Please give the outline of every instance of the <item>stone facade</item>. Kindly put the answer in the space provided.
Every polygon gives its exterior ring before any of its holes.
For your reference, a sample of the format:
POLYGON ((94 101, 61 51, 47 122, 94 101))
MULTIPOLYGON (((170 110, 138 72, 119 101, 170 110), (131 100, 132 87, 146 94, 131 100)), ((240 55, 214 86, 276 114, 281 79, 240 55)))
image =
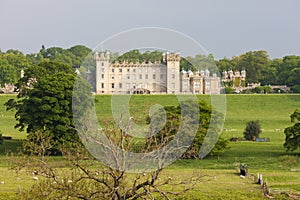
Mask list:
POLYGON ((211 77, 209 70, 201 71, 194 72, 190 71, 187 72, 183 70, 181 73, 181 93, 185 93, 206 94, 220 94, 221 85, 220 84, 220 79, 215 72, 211 77))
POLYGON ((96 71, 96 81, 95 86, 96 94, 172 94, 190 93, 203 94, 220 94, 220 78, 215 74, 211 76, 209 70, 194 73, 190 71, 188 72, 182 71, 180 74, 180 55, 177 53, 164 53, 162 61, 148 62, 134 62, 125 61, 121 63, 118 62, 110 63, 110 52, 101 52, 100 54, 96 52, 94 56, 96 71))
POLYGON ((223 71, 222 76, 222 81, 225 83, 229 83, 231 82, 233 88, 244 87, 245 87, 246 73, 245 69, 240 72, 238 71, 233 72, 232 70, 229 71, 223 71))

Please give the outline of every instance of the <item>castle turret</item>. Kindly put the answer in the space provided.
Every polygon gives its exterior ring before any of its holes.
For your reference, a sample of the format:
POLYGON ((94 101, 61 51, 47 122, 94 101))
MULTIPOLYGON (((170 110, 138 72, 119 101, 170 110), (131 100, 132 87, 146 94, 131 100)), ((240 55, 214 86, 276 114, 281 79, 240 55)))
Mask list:
POLYGON ((232 80, 234 76, 234 74, 232 70, 230 70, 229 72, 228 70, 229 79, 232 80))
POLYGON ((180 54, 178 53, 168 53, 164 55, 167 66, 167 93, 172 94, 172 93, 176 93, 176 94, 180 93, 180 79, 179 75, 180 67, 180 54))
POLYGON ((22 67, 20 74, 20 78, 23 78, 24 76, 24 69, 22 67))
POLYGON ((240 72, 239 71, 235 71, 234 76, 236 77, 240 77, 240 72))
POLYGON ((94 55, 96 71, 96 94, 99 94, 107 92, 109 87, 108 84, 109 79, 108 74, 108 70, 110 62, 110 54, 107 50, 106 54, 105 52, 101 52, 99 57, 99 55, 97 51, 94 55))
POLYGON ((243 70, 241 72, 241 77, 244 78, 246 77, 246 72, 247 71, 243 70))

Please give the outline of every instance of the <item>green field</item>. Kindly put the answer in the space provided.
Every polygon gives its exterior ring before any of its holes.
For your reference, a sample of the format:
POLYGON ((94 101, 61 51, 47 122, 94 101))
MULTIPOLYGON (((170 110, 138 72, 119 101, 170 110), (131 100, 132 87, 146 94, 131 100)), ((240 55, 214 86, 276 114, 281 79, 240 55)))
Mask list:
MULTIPOLYGON (((291 125, 289 116, 296 108, 300 108, 300 95, 252 95, 227 95, 227 110, 224 128, 223 136, 229 138, 234 136, 241 137, 247 121, 252 120, 259 120, 263 130, 261 137, 266 137, 270 138, 271 142, 230 142, 230 149, 224 153, 216 156, 206 158, 202 160, 180 160, 168 167, 165 172, 171 176, 175 174, 181 174, 185 177, 191 170, 200 169, 201 173, 206 174, 210 177, 216 176, 216 179, 209 178, 198 185, 196 190, 190 193, 191 196, 185 199, 197 199, 197 197, 204 199, 259 199, 263 198, 261 191, 251 178, 241 179, 236 173, 236 167, 241 163, 248 163, 250 174, 262 173, 264 178, 268 183, 275 194, 281 191, 290 192, 300 192, 300 150, 290 153, 286 152, 283 146, 285 136, 283 132, 284 128, 291 125)), ((156 104, 165 105, 175 105, 178 103, 176 97, 171 95, 132 95, 130 102, 130 111, 133 116, 137 116, 144 119, 148 113, 150 107, 156 104)), ((15 139, 22 139, 26 137, 26 133, 21 133, 13 128, 16 122, 14 119, 14 113, 10 111, 5 111, 3 104, 10 98, 15 98, 15 96, 0 96, 0 130, 7 136, 11 136, 15 139)), ((4 155, 7 152, 13 151, 19 147, 21 142, 15 141, 6 141, 0 147, 0 168, 1 172, 0 177, 0 181, 8 179, 6 173, 14 173, 7 169, 8 163, 4 155)), ((111 109, 111 95, 96 96, 96 111, 100 121, 105 121, 105 119, 112 118, 111 109)), ((16 192, 17 186, 14 182, 6 181, 8 184, 0 185, 0 198, 4 198, 3 194, 12 194, 16 192)), ((210 96, 204 95, 198 95, 198 99, 210 100, 210 96)), ((26 182, 20 182, 21 187, 27 187, 26 182)), ((285 199, 286 195, 277 195, 276 197, 285 199)), ((24 178, 30 176, 24 173, 24 178)), ((33 182, 29 180, 29 185, 33 182)))

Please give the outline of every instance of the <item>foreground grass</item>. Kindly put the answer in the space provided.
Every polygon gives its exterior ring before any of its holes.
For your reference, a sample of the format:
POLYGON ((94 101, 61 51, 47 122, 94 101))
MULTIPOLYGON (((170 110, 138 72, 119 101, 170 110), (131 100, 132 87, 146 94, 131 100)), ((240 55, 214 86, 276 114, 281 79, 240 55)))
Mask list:
MULTIPOLYGON (((253 183, 251 176, 245 179, 241 179, 236 173, 236 168, 241 163, 247 163, 249 168, 249 173, 255 175, 262 172, 264 180, 266 180, 274 193, 282 192, 300 192, 300 151, 292 153, 286 152, 283 146, 285 136, 283 132, 284 128, 291 125, 289 116, 296 108, 300 108, 300 95, 227 95, 227 111, 226 120, 224 126, 227 130, 223 132, 223 137, 241 137, 247 121, 252 120, 260 120, 263 130, 261 137, 269 137, 272 141, 267 143, 249 142, 231 142, 229 150, 222 154, 206 158, 202 160, 179 160, 165 170, 165 176, 178 177, 187 177, 194 169, 200 169, 199 173, 206 175, 203 182, 199 183, 196 188, 185 196, 178 199, 264 199, 262 192, 257 185, 253 183)), ((30 173, 23 171, 18 174, 8 169, 9 165, 9 159, 5 155, 10 152, 15 152, 21 145, 21 141, 15 140, 11 141, 5 141, 0 147, 0 182, 4 180, 4 184, 0 184, 0 199, 8 199, 17 198, 16 193, 31 186, 34 182, 30 173)), ((175 105, 178 103, 176 97, 171 95, 133 95, 130 101, 130 112, 135 116, 143 117, 147 115, 150 107, 156 104, 167 105, 175 105)), ((5 111, 3 104, 10 98, 15 98, 15 96, 0 96, 0 129, 6 136, 12 136, 16 139, 21 139, 26 137, 25 133, 20 133, 13 128, 16 122, 13 117, 14 113, 9 111, 5 111)), ((112 118, 111 111, 111 96, 107 95, 96 96, 96 110, 100 121, 104 121, 109 118, 112 118)), ((56 158, 54 162, 60 167, 64 166, 61 158, 56 158)), ((276 199, 288 199, 285 194, 280 195, 276 194, 276 199)), ((211 98, 206 95, 198 95, 199 99, 209 100, 211 98)))
MULTIPOLYGON (((259 185, 255 184, 251 175, 242 180, 235 169, 226 170, 222 169, 202 169, 185 167, 184 171, 181 165, 176 163, 162 171, 160 178, 163 179, 168 179, 168 177, 172 177, 172 182, 176 182, 180 180, 186 180, 197 172, 199 176, 202 176, 201 181, 197 184, 193 190, 188 192, 184 195, 177 198, 176 199, 223 199, 267 199, 265 198, 259 185)), ((34 181, 31 172, 22 169, 19 173, 16 173, 12 170, 10 170, 6 167, 0 167, 0 181, 5 183, 0 185, 0 199, 18 199, 18 195, 31 187, 34 183, 42 180, 42 177, 38 176, 40 180, 34 181)), ((259 171, 264 173, 264 177, 268 177, 267 181, 271 188, 271 193, 278 199, 288 199, 286 194, 289 192, 295 193, 300 188, 295 184, 300 182, 300 178, 296 172, 272 171, 259 171)), ((69 173, 69 169, 60 166, 63 161, 56 161, 51 162, 54 166, 57 162, 57 169, 60 169, 63 174, 69 173)), ((165 189, 176 191, 178 189, 169 186, 165 189)), ((190 161, 190 164, 194 165, 198 162, 194 161, 190 161)))

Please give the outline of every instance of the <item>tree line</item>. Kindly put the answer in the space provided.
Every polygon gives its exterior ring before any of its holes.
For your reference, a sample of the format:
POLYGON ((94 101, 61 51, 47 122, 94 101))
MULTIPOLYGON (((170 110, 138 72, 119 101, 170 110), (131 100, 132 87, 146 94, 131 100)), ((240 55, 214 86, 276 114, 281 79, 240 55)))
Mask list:
POLYGON ((225 71, 234 70, 246 70, 246 83, 261 83, 261 85, 286 85, 291 87, 292 91, 296 93, 300 93, 300 56, 292 55, 285 56, 281 58, 270 59, 267 51, 261 50, 259 51, 250 51, 246 53, 239 56, 234 56, 230 59, 225 57, 215 62, 220 72, 225 71))
MULTIPOLYGON (((181 69, 194 71, 197 70, 209 69, 213 72, 219 72, 220 74, 224 71, 235 70, 246 70, 247 75, 246 80, 246 84, 251 83, 261 83, 261 85, 286 85, 290 87, 294 93, 300 93, 300 56, 294 55, 290 55, 279 58, 270 59, 267 51, 260 50, 258 51, 250 51, 238 56, 234 56, 231 58, 223 58, 218 60, 214 59, 213 54, 203 55, 189 56, 181 59, 181 69)), ((43 45, 38 53, 25 54, 18 50, 8 50, 5 52, 0 51, 0 84, 2 87, 6 83, 16 84, 19 78, 21 70, 44 61, 54 61, 61 62, 70 66, 80 66, 84 60, 85 62, 85 67, 79 68, 80 72, 84 75, 88 67, 93 73, 93 58, 91 54, 88 54, 93 51, 89 48, 82 45, 78 45, 65 49, 58 47, 51 47, 47 48, 43 45)), ((117 52, 112 53, 112 59, 121 62, 125 60, 138 61, 150 61, 152 62, 162 60, 162 52, 158 51, 147 51, 143 53, 137 50, 133 50, 119 56, 117 52)))

